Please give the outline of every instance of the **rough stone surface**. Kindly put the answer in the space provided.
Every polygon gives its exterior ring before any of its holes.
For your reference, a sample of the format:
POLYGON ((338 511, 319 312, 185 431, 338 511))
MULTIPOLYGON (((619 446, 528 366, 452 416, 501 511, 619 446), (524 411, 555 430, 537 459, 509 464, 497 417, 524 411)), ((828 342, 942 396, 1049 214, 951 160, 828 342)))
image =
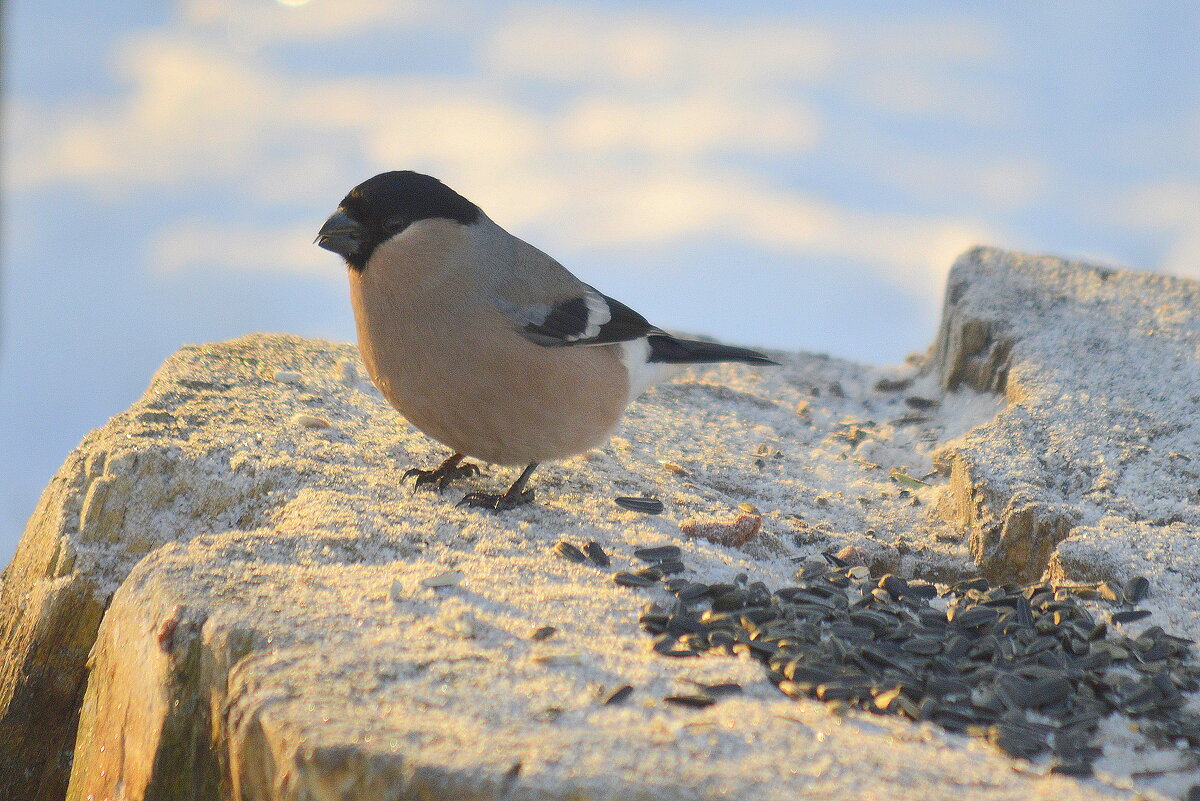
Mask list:
POLYGON ((947 390, 966 385, 981 391, 1002 391, 1008 405, 995 419, 943 450, 938 461, 950 474, 950 497, 945 505, 952 520, 969 530, 972 556, 988 578, 1030 581, 1042 575, 1055 549, 1077 525, 1093 525, 1106 515, 1157 526, 1200 523, 1200 361, 1200 284, 1162 275, 1131 273, 1080 263, 978 248, 960 259, 950 279, 942 325, 930 367, 947 390))
POLYGON ((607 573, 639 566, 632 549, 673 542, 699 580, 726 581, 742 571, 778 587, 790 581, 795 559, 848 548, 874 569, 946 581, 980 570, 994 579, 1121 580, 1138 572, 1151 577, 1150 623, 1193 638, 1198 634, 1195 441, 1197 284, 982 249, 965 254, 951 275, 942 329, 930 355, 884 370, 806 354, 776 354, 784 367, 767 371, 729 365, 698 370, 643 396, 607 448, 539 471, 536 505, 499 516, 452 506, 465 490, 507 485, 512 472, 496 469, 441 496, 399 485, 405 467, 435 465, 445 452, 405 424, 368 383, 352 346, 265 335, 182 350, 163 365, 143 399, 84 440, 47 489, 0 589, 0 798, 214 799, 564 798, 1097 799, 1180 794, 1200 777, 1177 753, 1148 750, 1118 725, 1108 727, 1095 781, 1051 775, 933 726, 859 714, 833 715, 821 704, 782 697, 753 661, 719 657, 673 660, 653 654, 635 622, 641 605, 663 592, 616 587, 607 573), (761 514, 761 529, 739 549, 683 535, 678 524, 689 519, 731 520, 761 514), (746 691, 705 710, 680 709, 661 700, 701 682, 738 681, 746 691), (561 539, 598 542, 614 561, 607 571, 561 559, 551 548, 561 539), (613 496, 661 497, 667 511, 652 517, 621 509, 613 496), (601 702, 623 683, 636 689, 623 706, 601 702), (461 582, 433 589, 422 581, 459 570, 461 582), (529 637, 545 624, 558 628, 546 641, 529 637))

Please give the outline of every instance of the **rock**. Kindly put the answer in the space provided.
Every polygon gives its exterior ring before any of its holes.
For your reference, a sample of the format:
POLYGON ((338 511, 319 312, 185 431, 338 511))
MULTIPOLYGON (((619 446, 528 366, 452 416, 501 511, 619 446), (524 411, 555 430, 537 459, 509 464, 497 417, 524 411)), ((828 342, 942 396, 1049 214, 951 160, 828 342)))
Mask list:
POLYGON ((949 279, 943 320, 929 367, 949 391, 964 386, 1003 394, 1007 405, 993 420, 950 443, 937 455, 939 465, 950 474, 949 495, 941 506, 952 521, 969 531, 971 554, 985 576, 995 580, 1037 580, 1075 525, 1091 525, 1112 512, 1132 521, 1156 520, 1200 523, 1193 454, 1200 453, 1200 425, 1194 412, 1200 397, 1200 285, 1193 281, 979 248, 960 257, 949 279))
POLYGON ((608 574, 644 568, 636 548, 677 544, 690 581, 731 583, 742 572, 775 588, 790 583, 797 564, 826 553, 856 553, 900 576, 952 581, 976 572, 1013 582, 1044 573, 1057 580, 1150 578, 1152 623, 1192 638, 1200 631, 1191 531, 1198 522, 1190 463, 1195 452, 1195 284, 983 249, 964 255, 952 273, 943 328, 925 363, 881 371, 820 356, 780 353, 781 369, 705 366, 635 402, 607 448, 539 471, 534 505, 501 515, 453 506, 464 490, 506 486, 513 471, 496 468, 442 495, 401 485, 405 468, 439 463, 445 451, 406 425, 367 382, 353 346, 264 334, 181 350, 160 369, 143 399, 85 439, 48 486, 0 590, 0 797, 11 799, 559 798, 882 797, 961 798, 965 788, 985 788, 989 798, 1124 799, 1139 764, 1137 750, 1091 782, 1014 770, 1009 759, 941 731, 886 717, 841 716, 779 694, 753 660, 660 658, 637 623, 641 608, 664 592, 617 586, 608 574), (743 548, 682 536, 680 520, 730 520, 733 508, 754 509, 762 530, 743 548), (702 711, 673 707, 661 699, 732 681, 745 690, 702 711), (553 544, 596 540, 611 558, 605 569, 555 557, 553 544), (617 496, 662 498, 663 515, 630 515, 611 502, 617 496), (603 703, 624 684, 634 688, 622 706, 603 703), (544 642, 527 635, 545 625, 557 632, 544 642), (915 416, 908 395, 930 400, 915 416))
MULTIPOLYGON (((279 432, 286 417, 265 387, 275 381, 274 363, 283 364, 296 339, 286 337, 261 337, 221 347, 222 359, 208 360, 209 348, 185 347, 158 372, 142 400, 85 438, 45 489, 0 587, 0 797, 8 799, 62 799, 66 789, 78 715, 86 681, 85 664, 108 600, 138 560, 155 548, 208 531, 261 524, 267 511, 280 503, 275 493, 295 492, 299 475, 313 459, 287 454, 296 439, 279 432), (212 415, 228 418, 220 428, 206 425, 212 415)), ((352 345, 329 346, 307 369, 329 372, 329 361, 356 357, 352 345)))

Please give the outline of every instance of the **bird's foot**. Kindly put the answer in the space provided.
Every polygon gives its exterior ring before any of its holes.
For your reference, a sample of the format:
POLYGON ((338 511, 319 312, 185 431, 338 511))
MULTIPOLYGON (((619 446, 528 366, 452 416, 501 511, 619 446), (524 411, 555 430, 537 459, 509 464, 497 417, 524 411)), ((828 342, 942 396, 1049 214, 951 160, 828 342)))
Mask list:
POLYGON ((504 493, 495 493, 473 492, 466 495, 455 506, 466 506, 470 508, 480 508, 498 512, 508 510, 532 503, 534 499, 534 489, 514 492, 510 490, 504 493))
POLYGON ((407 470, 402 476, 401 483, 411 477, 415 477, 414 490, 426 485, 434 485, 439 493, 455 481, 470 478, 478 475, 482 472, 477 465, 460 463, 464 456, 457 454, 444 461, 439 467, 432 470, 424 470, 415 468, 407 470))

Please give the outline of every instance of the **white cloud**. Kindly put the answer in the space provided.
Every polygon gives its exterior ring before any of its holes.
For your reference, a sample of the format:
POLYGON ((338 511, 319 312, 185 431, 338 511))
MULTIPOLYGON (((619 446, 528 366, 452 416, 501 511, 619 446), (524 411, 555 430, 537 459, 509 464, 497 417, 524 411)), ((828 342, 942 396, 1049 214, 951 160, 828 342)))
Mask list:
POLYGON ((1140 229, 1167 233, 1170 239, 1158 266, 1161 271, 1200 279, 1200 182, 1178 179, 1168 179, 1143 185, 1132 190, 1111 210, 1115 221, 1140 229))
POLYGON ((373 28, 405 26, 427 21, 446 10, 450 0, 433 3, 416 0, 316 0, 288 5, 270 0, 184 0, 178 6, 183 22, 197 28, 218 31, 239 47, 253 47, 286 41, 301 42, 315 42, 346 38, 373 28))
POLYGON ((821 28, 768 21, 718 20, 697 15, 680 16, 642 11, 618 13, 604 10, 539 6, 518 12, 503 22, 484 45, 483 56, 487 68, 502 74, 560 83, 608 86, 640 94, 684 87, 704 86, 724 88, 751 86, 758 90, 766 87, 813 81, 829 68, 835 53, 830 35, 821 28))
POLYGON ((1169 229, 1189 226, 1200 220, 1200 183, 1176 179, 1153 182, 1136 188, 1127 197, 1121 209, 1121 215, 1127 222, 1146 229, 1169 229))
POLYGON ((700 155, 721 152, 798 153, 810 150, 818 139, 818 124, 815 114, 794 100, 755 101, 726 95, 693 93, 659 102, 631 100, 623 96, 596 95, 583 99, 568 110, 561 121, 560 130, 565 146, 587 153, 623 151, 647 154, 662 159, 692 159, 700 155))
POLYGON ((875 22, 857 20, 852 24, 816 24, 674 15, 642 11, 619 14, 598 10, 554 7, 537 7, 506 20, 484 45, 485 66, 500 74, 561 84, 605 88, 636 98, 659 100, 663 94, 701 87, 740 95, 747 92, 777 100, 801 87, 831 86, 873 108, 916 117, 931 114, 959 116, 974 124, 992 124, 1011 119, 1016 112, 1014 100, 999 91, 985 92, 952 77, 953 67, 986 63, 1003 52, 1002 38, 994 26, 968 19, 875 22))
POLYGON ((128 42, 117 55, 117 73, 131 84, 129 95, 104 108, 50 108, 26 110, 26 115, 44 121, 37 127, 24 131, 11 179, 17 187, 72 180, 109 187, 132 188, 148 184, 165 185, 194 180, 236 180, 269 144, 273 126, 286 125, 286 120, 271 117, 281 108, 279 90, 271 75, 235 58, 223 57, 196 44, 178 42, 171 38, 150 36, 128 42))
POLYGON ((409 164, 430 160, 448 166, 477 163, 509 167, 535 160, 553 146, 544 116, 514 103, 490 96, 479 88, 470 86, 429 86, 411 85, 372 93, 383 107, 362 129, 361 134, 375 160, 383 164, 409 164))
POLYGON ((633 248, 696 237, 722 236, 797 258, 815 255, 839 256, 874 267, 880 274, 935 302, 940 298, 942 282, 955 257, 973 244, 1003 240, 996 228, 973 220, 931 219, 909 214, 862 211, 840 207, 813 196, 772 186, 768 181, 735 170, 705 169, 659 165, 635 176, 607 171, 582 171, 569 179, 571 194, 567 211, 547 225, 545 220, 529 220, 557 247, 607 250, 615 245, 633 248))
MULTIPOLYGON (((412 19, 375 0, 354 0, 336 10, 325 0, 292 9, 244 0, 188 0, 179 24, 123 42, 116 55, 117 74, 130 88, 118 100, 86 108, 21 108, 9 182, 22 189, 58 182, 78 182, 97 192, 175 191, 229 193, 252 207, 304 206, 311 219, 294 227, 269 230, 191 219, 161 230, 145 251, 156 270, 199 269, 216 264, 255 270, 324 270, 311 238, 319 219, 353 183, 380 170, 407 167, 433 172, 481 204, 500 224, 535 232, 560 250, 637 248, 695 236, 718 236, 791 256, 836 255, 875 266, 881 274, 937 297, 942 276, 959 249, 996 234, 975 221, 846 208, 779 184, 770 177, 771 164, 793 162, 820 144, 821 120, 795 88, 827 79, 837 61, 852 56, 837 49, 846 36, 809 26, 682 20, 659 13, 518 12, 475 41, 483 70, 459 76, 354 76, 289 72, 248 48, 230 47, 216 31, 239 20, 260 43, 319 39, 368 26, 409 24, 412 19), (551 101, 526 90, 531 79, 561 83, 551 101), (325 26, 320 17, 289 17, 310 10, 339 18, 325 26)), ((975 182, 1004 197, 1030 190, 1004 170, 975 182)), ((979 56, 971 47, 941 41, 938 58, 965 59, 979 56)), ((876 32, 853 41, 886 51, 876 32)))

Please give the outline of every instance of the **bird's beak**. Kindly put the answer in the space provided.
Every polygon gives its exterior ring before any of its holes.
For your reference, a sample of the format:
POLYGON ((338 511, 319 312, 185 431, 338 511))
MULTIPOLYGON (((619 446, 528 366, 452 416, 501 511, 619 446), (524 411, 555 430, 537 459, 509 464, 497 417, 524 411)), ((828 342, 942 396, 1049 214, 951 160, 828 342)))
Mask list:
POLYGON ((348 259, 361 247, 365 233, 361 225, 340 208, 327 219, 319 231, 315 241, 318 246, 338 254, 348 259))

